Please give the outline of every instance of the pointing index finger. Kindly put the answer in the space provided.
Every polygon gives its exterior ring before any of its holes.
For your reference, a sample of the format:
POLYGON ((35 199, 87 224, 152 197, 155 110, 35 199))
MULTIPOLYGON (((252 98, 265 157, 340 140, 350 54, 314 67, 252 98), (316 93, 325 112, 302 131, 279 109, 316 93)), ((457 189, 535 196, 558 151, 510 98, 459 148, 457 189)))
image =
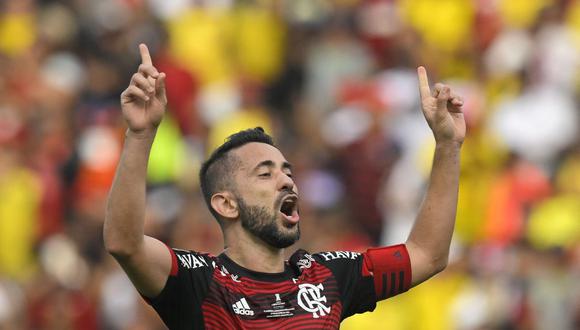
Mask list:
POLYGON ((143 43, 139 45, 140 54, 141 56, 142 64, 148 65, 152 65, 152 61, 148 48, 145 44, 143 44, 143 43))
POLYGON ((419 66, 417 69, 418 78, 419 82, 419 87, 421 98, 423 98, 431 96, 431 92, 430 90, 429 83, 426 70, 423 66, 419 66))

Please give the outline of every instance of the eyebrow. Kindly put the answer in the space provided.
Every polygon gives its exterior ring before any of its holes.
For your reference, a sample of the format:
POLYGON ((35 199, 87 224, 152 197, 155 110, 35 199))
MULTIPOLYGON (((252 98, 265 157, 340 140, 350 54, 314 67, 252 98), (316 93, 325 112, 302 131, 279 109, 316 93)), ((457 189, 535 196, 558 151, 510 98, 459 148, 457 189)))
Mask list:
MULTIPOLYGON (((255 166, 253 171, 255 171, 262 167, 266 167, 271 168, 275 167, 275 165, 274 161, 270 160, 265 160, 259 163, 255 166)), ((292 170, 293 167, 292 164, 286 161, 285 160, 282 164, 282 168, 292 170)))

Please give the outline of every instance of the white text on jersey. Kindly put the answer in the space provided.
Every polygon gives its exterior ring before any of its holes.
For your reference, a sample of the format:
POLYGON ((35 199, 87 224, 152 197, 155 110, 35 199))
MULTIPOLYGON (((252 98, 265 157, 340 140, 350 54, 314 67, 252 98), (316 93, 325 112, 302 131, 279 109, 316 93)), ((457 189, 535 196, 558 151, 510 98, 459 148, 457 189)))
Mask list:
POLYGON ((190 269, 193 269, 204 266, 208 266, 208 265, 204 258, 200 257, 198 257, 192 254, 188 254, 182 255, 178 254, 177 256, 179 259, 183 267, 190 269))
POLYGON ((359 254, 361 253, 346 251, 334 251, 330 252, 321 252, 317 254, 321 256, 326 260, 324 261, 328 261, 336 259, 355 259, 362 254, 359 254))

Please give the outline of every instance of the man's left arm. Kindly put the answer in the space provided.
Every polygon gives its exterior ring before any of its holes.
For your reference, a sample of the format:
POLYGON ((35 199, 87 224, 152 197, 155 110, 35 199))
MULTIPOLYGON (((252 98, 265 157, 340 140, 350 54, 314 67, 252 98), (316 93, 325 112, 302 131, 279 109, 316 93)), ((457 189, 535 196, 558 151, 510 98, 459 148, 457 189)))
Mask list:
POLYGON ((411 286, 415 286, 441 271, 447 266, 450 245, 454 227, 457 207, 460 166, 460 151, 466 132, 466 127, 462 109, 463 102, 461 98, 453 93, 448 85, 436 84, 432 93, 424 67, 418 67, 418 74, 422 111, 434 135, 436 142, 434 157, 428 188, 414 225, 406 242, 406 247, 410 258, 412 274, 411 286))
POLYGON ((461 109, 463 102, 460 97, 454 94, 448 86, 441 84, 436 84, 432 93, 429 87, 426 71, 423 67, 419 67, 418 72, 422 111, 435 137, 436 147, 429 185, 425 198, 407 242, 403 244, 369 249, 363 254, 337 251, 319 253, 315 255, 316 259, 330 269, 337 279, 341 292, 341 299, 344 307, 342 318, 355 314, 374 310, 377 300, 382 300, 404 292, 434 275, 446 267, 455 220, 458 193, 460 149, 466 133, 464 117, 461 109))

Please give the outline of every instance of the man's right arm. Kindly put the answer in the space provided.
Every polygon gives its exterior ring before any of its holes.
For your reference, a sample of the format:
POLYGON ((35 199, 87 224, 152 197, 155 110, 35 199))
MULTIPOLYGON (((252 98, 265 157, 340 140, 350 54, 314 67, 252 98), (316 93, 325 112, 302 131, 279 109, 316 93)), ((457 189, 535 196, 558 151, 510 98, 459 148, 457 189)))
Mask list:
POLYGON ((166 105, 165 84, 165 75, 158 73, 153 66, 146 45, 140 45, 142 61, 138 72, 133 75, 130 85, 121 96, 122 111, 128 127, 122 154, 108 200, 103 234, 106 249, 118 261, 140 293, 147 297, 155 297, 161 292, 171 271, 172 262, 169 250, 162 242, 144 235, 145 202, 146 198, 146 176, 148 159, 157 128, 164 114, 166 105))

